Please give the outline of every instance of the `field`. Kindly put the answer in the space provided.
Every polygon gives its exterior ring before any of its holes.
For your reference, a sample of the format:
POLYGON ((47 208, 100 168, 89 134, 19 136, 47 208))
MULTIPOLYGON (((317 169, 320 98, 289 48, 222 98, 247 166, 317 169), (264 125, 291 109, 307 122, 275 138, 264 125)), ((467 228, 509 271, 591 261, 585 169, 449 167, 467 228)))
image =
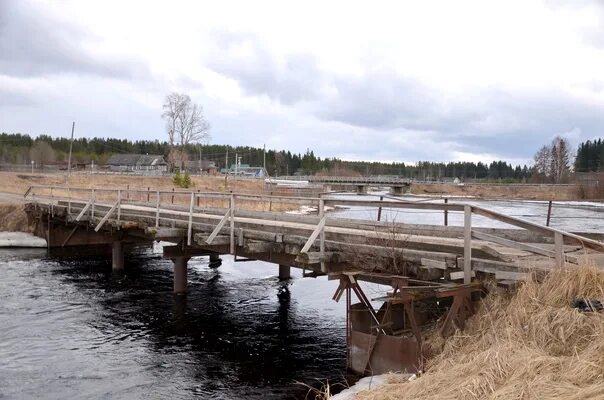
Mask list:
POLYGON ((462 185, 450 184, 427 184, 415 183, 411 185, 411 193, 421 195, 428 195, 469 196, 487 199, 517 199, 540 200, 581 200, 584 196, 580 195, 579 187, 575 185, 531 185, 509 184, 466 184, 462 185))

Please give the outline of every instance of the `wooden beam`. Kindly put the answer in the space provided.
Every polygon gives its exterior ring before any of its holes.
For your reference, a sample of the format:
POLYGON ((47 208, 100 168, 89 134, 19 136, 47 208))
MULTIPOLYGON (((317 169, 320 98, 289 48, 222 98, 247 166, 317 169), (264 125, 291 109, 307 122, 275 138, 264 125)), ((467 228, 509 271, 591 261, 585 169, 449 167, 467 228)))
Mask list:
POLYGON ((95 228, 95 232, 98 232, 105 223, 115 211, 119 205, 120 204, 120 200, 119 199, 103 217, 95 228))
MULTIPOLYGON (((478 239, 488 241, 502 245, 508 247, 550 257, 555 258, 555 252, 541 247, 530 244, 518 242, 475 230, 472 230, 472 236, 478 239)), ((565 257, 567 261, 577 264, 578 262, 577 258, 572 256, 566 255, 565 257)))
POLYGON ((314 230, 303 247, 301 251, 303 253, 308 251, 314 243, 317 238, 321 232, 322 232, 326 222, 326 216, 324 216, 314 230))
POLYGON ((231 214, 231 210, 229 209, 222 218, 211 233, 209 237, 204 242, 211 245, 214 239, 222 229, 226 222, 230 218, 231 214))
POLYGON ((471 283, 472 273, 471 269, 472 249, 471 236, 472 210, 471 206, 466 205, 464 208, 464 284, 467 284, 471 283))
POLYGON ((91 205, 93 201, 92 197, 86 204, 79 214, 78 215, 75 220, 79 222, 87 211, 91 205))

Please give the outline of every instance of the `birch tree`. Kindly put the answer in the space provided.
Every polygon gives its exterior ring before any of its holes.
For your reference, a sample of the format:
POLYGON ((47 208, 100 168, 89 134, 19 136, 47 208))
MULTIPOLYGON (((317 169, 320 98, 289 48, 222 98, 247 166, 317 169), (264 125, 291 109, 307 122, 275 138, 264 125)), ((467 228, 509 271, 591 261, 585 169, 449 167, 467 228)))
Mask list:
POLYGON ((187 94, 173 93, 165 97, 162 116, 166 122, 166 127, 171 154, 180 154, 178 162, 181 169, 185 160, 186 146, 193 143, 205 141, 209 139, 209 133, 210 125, 204 116, 202 106, 192 102, 191 98, 187 94))

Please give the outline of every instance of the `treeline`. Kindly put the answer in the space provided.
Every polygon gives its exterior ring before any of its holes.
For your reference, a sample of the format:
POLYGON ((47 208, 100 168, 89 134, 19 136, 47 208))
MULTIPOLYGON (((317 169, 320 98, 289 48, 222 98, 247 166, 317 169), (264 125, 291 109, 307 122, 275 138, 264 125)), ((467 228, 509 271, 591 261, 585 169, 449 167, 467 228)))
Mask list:
MULTIPOLYGON (((514 166, 504 161, 495 161, 491 163, 457 162, 440 163, 432 162, 419 162, 415 165, 410 165, 400 162, 387 163, 383 162, 345 161, 335 158, 321 158, 316 156, 311 149, 302 154, 285 151, 267 150, 265 155, 263 148, 245 146, 207 145, 190 144, 185 147, 185 152, 189 160, 204 159, 214 161, 219 168, 235 163, 235 156, 240 157, 241 163, 261 167, 266 159, 266 170, 272 175, 314 174, 347 175, 392 175, 423 180, 437 180, 447 177, 452 178, 490 180, 523 181, 530 178, 532 172, 528 166, 514 166)), ((29 164, 32 160, 39 164, 52 163, 65 163, 68 156, 70 142, 69 138, 41 135, 34 139, 28 135, 1 133, 0 138, 0 163, 29 164)), ((76 138, 73 143, 73 151, 72 158, 74 162, 104 164, 112 154, 125 153, 159 154, 168 157, 170 147, 167 141, 131 140, 107 138, 76 138)))
POLYGON ((601 138, 593 141, 589 140, 580 144, 577 150, 577 153, 574 164, 576 172, 581 172, 604 171, 604 142, 601 138))

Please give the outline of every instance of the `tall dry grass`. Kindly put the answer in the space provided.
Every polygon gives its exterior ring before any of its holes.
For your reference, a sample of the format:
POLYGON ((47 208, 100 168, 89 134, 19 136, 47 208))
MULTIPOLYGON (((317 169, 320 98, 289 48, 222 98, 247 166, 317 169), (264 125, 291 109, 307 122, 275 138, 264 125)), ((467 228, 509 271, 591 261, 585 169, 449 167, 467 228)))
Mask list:
POLYGON ((361 393, 357 400, 374 400, 409 399, 418 400, 489 399, 493 400, 526 399, 595 399, 604 399, 604 313, 582 313, 570 306, 574 299, 580 297, 604 299, 604 273, 590 265, 579 268, 553 271, 542 283, 529 282, 522 286, 515 295, 503 294, 491 294, 484 301, 479 311, 469 320, 465 330, 457 333, 445 341, 433 340, 431 344, 442 343, 435 346, 436 356, 428 361, 427 370, 420 378, 409 382, 391 382, 373 391, 361 393))
POLYGON ((7 232, 33 232, 33 227, 28 224, 28 219, 22 204, 0 204, 0 231, 7 232))

